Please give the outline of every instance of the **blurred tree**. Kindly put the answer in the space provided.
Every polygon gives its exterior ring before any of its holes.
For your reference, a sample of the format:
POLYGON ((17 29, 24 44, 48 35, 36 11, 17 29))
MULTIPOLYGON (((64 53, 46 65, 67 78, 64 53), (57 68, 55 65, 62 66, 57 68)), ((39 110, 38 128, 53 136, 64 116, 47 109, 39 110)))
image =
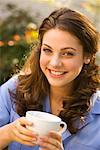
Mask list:
POLYGON ((99 32, 100 30, 100 0, 94 0, 96 1, 91 0, 87 0, 89 1, 85 2, 84 6, 86 9, 87 10, 91 13, 92 17, 91 19, 92 19, 95 25, 99 32))
MULTIPOLYGON (((24 63, 26 57, 29 52, 30 48, 29 48, 31 43, 27 41, 25 34, 25 33, 27 29, 28 24, 33 23, 36 25, 36 19, 31 17, 26 11, 19 9, 17 9, 15 5, 9 4, 7 4, 6 7, 9 11, 10 9, 11 14, 9 17, 0 24, 0 84, 4 83, 6 81, 16 72, 18 72, 19 68, 21 68, 24 63)), ((33 33, 33 35, 35 31, 35 38, 30 41, 33 42, 36 40, 37 36, 36 36, 37 31, 36 29, 33 33)), ((31 33, 30 35, 29 34, 31 40, 31 33)))

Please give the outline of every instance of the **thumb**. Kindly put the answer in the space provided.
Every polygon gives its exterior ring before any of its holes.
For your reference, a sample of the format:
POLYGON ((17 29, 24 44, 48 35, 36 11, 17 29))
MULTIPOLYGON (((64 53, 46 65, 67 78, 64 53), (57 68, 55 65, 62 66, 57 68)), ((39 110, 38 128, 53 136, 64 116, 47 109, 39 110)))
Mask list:
POLYGON ((19 120, 20 125, 24 125, 27 126, 25 125, 31 126, 34 124, 32 122, 27 120, 26 117, 21 117, 19 120))

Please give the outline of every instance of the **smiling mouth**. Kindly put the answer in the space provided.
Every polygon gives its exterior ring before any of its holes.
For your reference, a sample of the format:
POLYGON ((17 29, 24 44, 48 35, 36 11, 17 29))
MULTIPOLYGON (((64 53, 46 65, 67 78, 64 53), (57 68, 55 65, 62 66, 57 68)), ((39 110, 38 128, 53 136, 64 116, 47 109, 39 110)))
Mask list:
POLYGON ((55 77, 60 77, 66 73, 67 72, 61 71, 57 71, 51 70, 49 69, 50 74, 54 76, 55 77))

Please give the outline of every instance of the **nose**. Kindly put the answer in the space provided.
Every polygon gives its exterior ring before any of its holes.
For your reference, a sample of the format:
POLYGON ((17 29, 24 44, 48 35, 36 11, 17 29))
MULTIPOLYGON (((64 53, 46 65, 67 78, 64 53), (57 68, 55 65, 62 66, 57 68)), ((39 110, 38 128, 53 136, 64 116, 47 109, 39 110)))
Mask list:
POLYGON ((61 59, 60 59, 58 55, 54 55, 56 56, 52 56, 52 58, 50 60, 50 65, 53 67, 58 67, 62 65, 61 59))

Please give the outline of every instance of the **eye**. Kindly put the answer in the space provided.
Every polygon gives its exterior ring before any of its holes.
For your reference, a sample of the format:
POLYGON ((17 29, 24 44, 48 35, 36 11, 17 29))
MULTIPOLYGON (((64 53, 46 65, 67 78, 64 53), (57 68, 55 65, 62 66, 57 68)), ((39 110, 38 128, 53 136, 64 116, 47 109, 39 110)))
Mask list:
POLYGON ((74 53, 72 52, 66 52, 62 53, 62 56, 74 56, 74 53))
POLYGON ((43 48, 43 51, 48 54, 53 52, 51 51, 53 50, 51 50, 47 48, 43 48))

